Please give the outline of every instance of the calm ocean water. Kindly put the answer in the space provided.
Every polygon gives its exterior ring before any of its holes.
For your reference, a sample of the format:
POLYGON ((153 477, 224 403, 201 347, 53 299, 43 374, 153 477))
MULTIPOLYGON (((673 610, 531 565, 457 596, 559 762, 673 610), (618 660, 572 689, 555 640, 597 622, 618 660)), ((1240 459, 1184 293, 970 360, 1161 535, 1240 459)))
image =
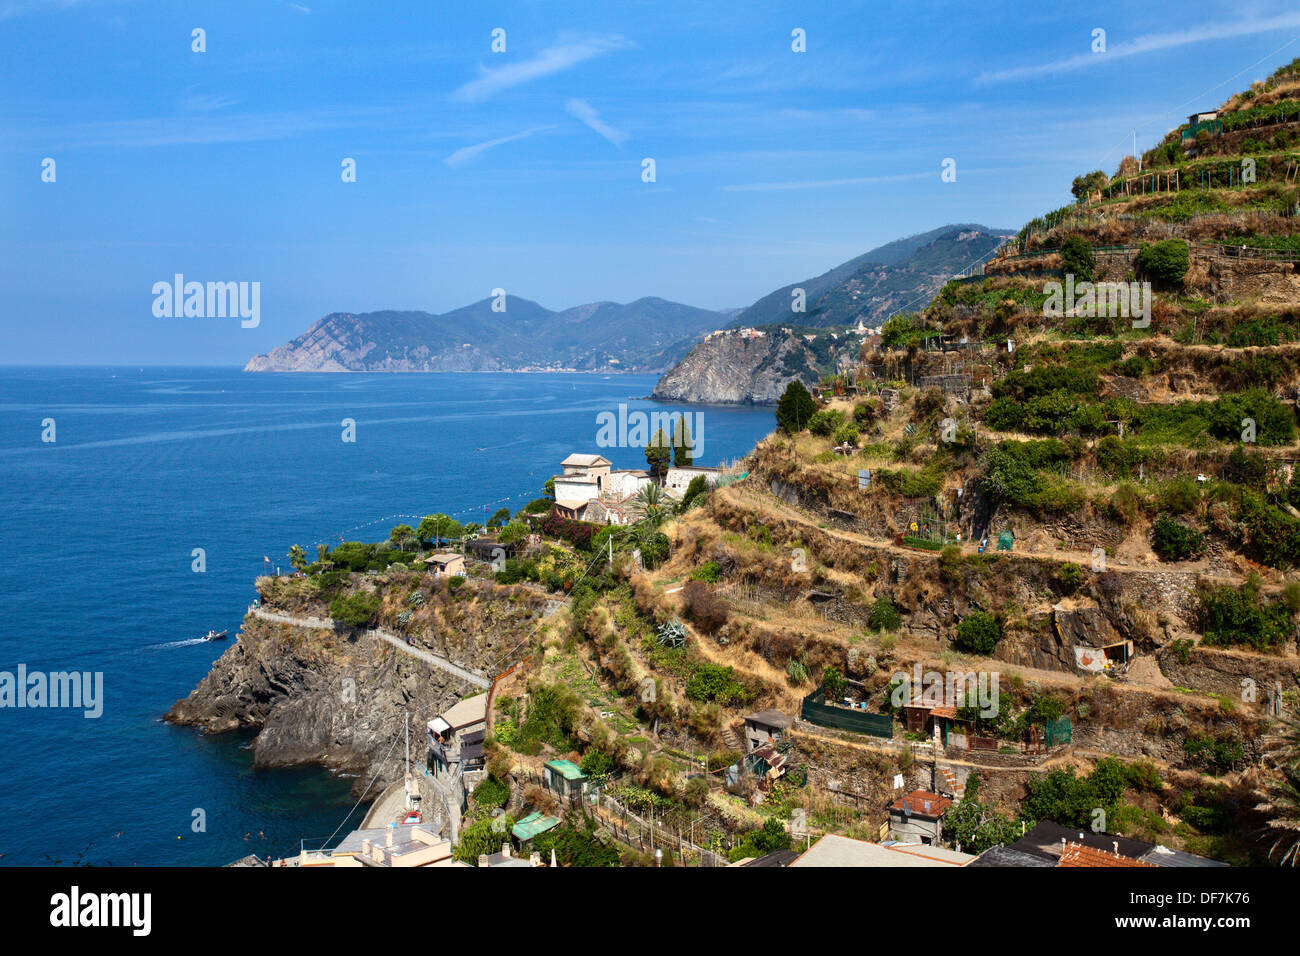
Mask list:
MULTIPOLYGON (((236 633, 266 555, 286 569, 289 545, 385 537, 398 516, 444 511, 478 522, 502 505, 517 508, 535 497, 569 451, 599 451, 620 467, 645 466, 639 448, 597 449, 597 412, 666 408, 641 399, 654 385, 649 376, 465 374, 375 374, 253 375, 230 369, 33 369, 0 367, 0 478, 6 519, 0 539, 0 671, 103 671, 105 711, 97 720, 69 710, 0 709, 0 865, 88 862, 99 865, 216 865, 253 853, 278 856, 297 851, 299 839, 329 836, 352 806, 351 782, 320 770, 254 771, 244 737, 207 737, 162 723, 159 716, 202 678, 225 644, 181 643, 214 628, 236 633), (206 573, 190 570, 195 547, 206 550, 206 573), (345 417, 356 420, 356 443, 341 441, 345 417), (46 418, 55 420, 56 442, 40 441, 46 418), (195 809, 206 815, 206 832, 192 832, 195 809)), ((741 456, 774 425, 770 408, 687 409, 705 416, 703 464, 741 456)))

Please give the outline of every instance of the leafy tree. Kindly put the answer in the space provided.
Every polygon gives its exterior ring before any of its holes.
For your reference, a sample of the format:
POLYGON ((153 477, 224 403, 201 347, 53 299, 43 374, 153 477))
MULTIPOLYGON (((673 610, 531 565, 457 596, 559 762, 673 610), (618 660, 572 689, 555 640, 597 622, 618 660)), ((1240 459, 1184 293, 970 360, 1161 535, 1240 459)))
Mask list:
POLYGON ((803 430, 817 411, 817 405, 808 390, 800 380, 794 379, 787 386, 778 402, 776 410, 776 418, 779 427, 788 434, 795 434, 803 430))
POLYGON ((401 551, 405 551, 405 546, 415 538, 415 532, 408 524, 400 524, 393 528, 390 534, 390 539, 401 551))
POLYGON ((417 536, 421 542, 425 542, 463 537, 464 532, 462 524, 442 512, 427 516, 421 521, 416 531, 417 536))
POLYGON ((1093 192, 1104 189, 1109 184, 1109 177, 1101 170, 1097 170, 1090 173, 1074 177, 1071 187, 1071 192, 1077 200, 1083 201, 1093 192))
MULTIPOLYGON (((487 520, 487 528, 492 529, 500 528, 510 521, 511 513, 508 508, 500 508, 487 520)), ((554 486, 553 479, 548 479, 549 488, 549 492, 553 497, 554 491, 554 486)))
POLYGON ((651 474, 656 480, 660 480, 666 472, 671 462, 672 448, 670 440, 661 427, 651 439, 649 444, 645 447, 644 454, 651 474))
POLYGON ((554 478, 552 477, 547 479, 544 485, 544 495, 554 500, 555 492, 555 485, 554 478))
POLYGON ((997 845, 1007 845, 1016 841, 1020 837, 1019 827, 1012 821, 969 797, 947 812, 943 820, 944 840, 960 845, 963 852, 977 854, 997 845))

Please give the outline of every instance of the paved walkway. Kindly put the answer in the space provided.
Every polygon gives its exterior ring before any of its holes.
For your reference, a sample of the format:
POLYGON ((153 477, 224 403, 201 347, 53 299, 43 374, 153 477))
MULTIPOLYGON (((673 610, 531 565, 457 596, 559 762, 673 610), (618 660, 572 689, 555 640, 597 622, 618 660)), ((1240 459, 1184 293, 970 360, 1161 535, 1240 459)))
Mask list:
MULTIPOLYGON (((487 677, 462 667, 432 652, 406 644, 405 638, 376 627, 365 632, 370 637, 387 642, 403 653, 419 659, 432 666, 454 676, 471 685, 485 690, 490 688, 492 682, 487 677)), ((298 617, 269 611, 260 606, 251 606, 248 612, 262 619, 294 626, 333 630, 335 624, 330 620, 313 617, 298 617)))

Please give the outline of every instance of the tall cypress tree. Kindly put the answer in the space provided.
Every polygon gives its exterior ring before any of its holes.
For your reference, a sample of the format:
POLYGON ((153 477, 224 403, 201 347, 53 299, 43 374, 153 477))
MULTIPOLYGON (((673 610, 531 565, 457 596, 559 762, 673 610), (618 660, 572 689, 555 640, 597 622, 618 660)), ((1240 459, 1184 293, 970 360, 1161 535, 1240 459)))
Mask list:
POLYGON ((676 419, 674 424, 673 445, 673 464, 679 467, 693 465, 693 442, 689 428, 686 424, 685 417, 681 416, 676 419))

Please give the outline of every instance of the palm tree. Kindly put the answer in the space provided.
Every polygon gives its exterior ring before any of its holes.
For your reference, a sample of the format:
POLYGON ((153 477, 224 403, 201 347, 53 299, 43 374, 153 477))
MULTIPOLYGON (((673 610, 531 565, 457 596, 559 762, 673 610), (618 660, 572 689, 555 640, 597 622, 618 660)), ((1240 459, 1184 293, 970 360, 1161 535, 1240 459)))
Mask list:
POLYGON ((300 546, 296 544, 291 546, 288 556, 292 567, 298 571, 305 571, 307 564, 307 556, 305 550, 300 546))
POLYGON ((652 482, 644 485, 637 491, 636 500, 643 514, 642 523, 648 530, 656 530, 662 524, 666 517, 667 501, 661 487, 652 482))
POLYGON ((1267 852, 1270 858, 1278 857, 1278 865, 1300 866, 1300 721, 1291 715, 1280 715, 1281 728, 1279 732, 1269 736, 1269 742, 1281 777, 1269 781, 1264 790, 1264 799, 1255 809, 1271 816, 1262 831, 1262 839, 1273 840, 1267 852))
POLYGON ((1268 851, 1269 858, 1275 858, 1280 852, 1279 865, 1300 866, 1300 773, 1295 766, 1284 764, 1281 768, 1281 779, 1269 782, 1265 790, 1265 800, 1255 808, 1272 816, 1264 829, 1264 839, 1273 839, 1268 851))

